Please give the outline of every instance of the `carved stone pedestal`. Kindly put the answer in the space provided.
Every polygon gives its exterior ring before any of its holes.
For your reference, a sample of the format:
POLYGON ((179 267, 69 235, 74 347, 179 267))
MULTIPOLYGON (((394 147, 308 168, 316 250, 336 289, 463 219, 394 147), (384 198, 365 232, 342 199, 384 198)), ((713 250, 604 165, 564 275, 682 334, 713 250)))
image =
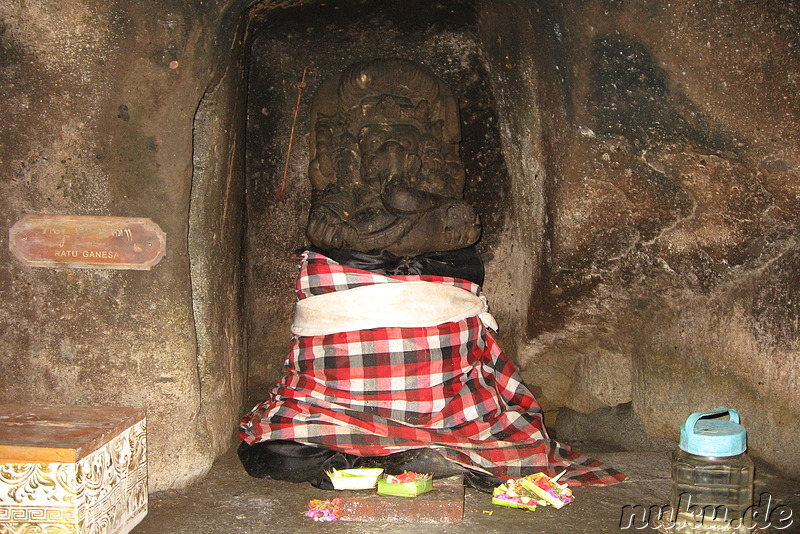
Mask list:
POLYGON ((46 532, 50 534, 127 533, 147 514, 148 496, 147 489, 146 422, 144 410, 131 408, 0 405, 0 532, 10 534, 26 532, 46 532))

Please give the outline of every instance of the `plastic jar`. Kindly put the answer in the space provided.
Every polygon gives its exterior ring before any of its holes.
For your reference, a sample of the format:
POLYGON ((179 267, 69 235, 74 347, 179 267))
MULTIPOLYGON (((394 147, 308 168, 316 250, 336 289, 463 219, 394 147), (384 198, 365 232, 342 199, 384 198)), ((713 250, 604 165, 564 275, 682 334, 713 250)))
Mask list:
POLYGON ((670 500, 671 513, 660 530, 673 534, 742 534, 752 532, 752 511, 754 470, 752 461, 746 453, 746 430, 739 423, 739 413, 726 407, 710 411, 693 413, 681 428, 680 450, 673 453, 671 468, 672 486, 670 500), (729 420, 719 418, 727 413, 729 420))

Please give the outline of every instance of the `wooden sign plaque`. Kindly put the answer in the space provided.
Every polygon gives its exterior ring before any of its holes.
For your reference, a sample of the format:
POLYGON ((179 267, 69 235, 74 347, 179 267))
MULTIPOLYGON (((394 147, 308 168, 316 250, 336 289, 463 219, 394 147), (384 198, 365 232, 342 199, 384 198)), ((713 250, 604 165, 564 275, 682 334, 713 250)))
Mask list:
POLYGON ((39 267, 58 267, 148 270, 164 257, 166 249, 166 235, 157 225, 147 218, 31 214, 25 216, 14 224, 9 232, 9 248, 13 255, 25 265, 39 267))

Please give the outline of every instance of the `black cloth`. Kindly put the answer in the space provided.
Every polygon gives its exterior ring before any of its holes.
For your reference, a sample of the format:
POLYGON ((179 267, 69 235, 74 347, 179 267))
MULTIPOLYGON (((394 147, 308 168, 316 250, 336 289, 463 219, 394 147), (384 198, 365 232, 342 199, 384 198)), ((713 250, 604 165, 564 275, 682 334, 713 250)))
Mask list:
POLYGON ((328 449, 301 444, 290 440, 272 440, 251 445, 242 441, 237 452, 246 471, 250 476, 290 482, 309 482, 312 486, 325 490, 333 490, 333 486, 326 472, 332 469, 343 469, 365 467, 381 467, 388 474, 398 475, 406 471, 431 474, 437 479, 461 474, 465 475, 464 484, 484 492, 489 493, 503 481, 486 474, 464 468, 447 460, 432 449, 413 449, 384 456, 372 457, 361 457, 328 449))
POLYGON ((432 252, 410 257, 398 256, 384 250, 365 253, 357 251, 344 249, 324 249, 311 245, 297 251, 308 250, 323 254, 340 264, 368 271, 387 276, 410 275, 431 275, 452 277, 467 280, 481 286, 483 285, 484 273, 483 261, 474 246, 451 251, 432 252))
POLYGON ((290 440, 272 440, 252 445, 242 442, 237 451, 239 458, 248 474, 256 478, 264 478, 292 482, 308 482, 321 489, 333 489, 331 481, 325 473, 333 468, 340 469, 353 468, 358 457, 352 455, 335 451, 328 449, 301 444, 290 440))

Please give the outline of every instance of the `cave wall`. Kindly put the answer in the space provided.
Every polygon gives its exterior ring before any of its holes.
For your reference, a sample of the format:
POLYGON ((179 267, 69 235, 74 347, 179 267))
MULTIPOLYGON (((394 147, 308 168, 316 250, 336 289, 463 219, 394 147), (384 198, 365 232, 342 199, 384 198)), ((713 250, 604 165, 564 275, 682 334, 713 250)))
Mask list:
POLYGON ((245 224, 245 179, 244 162, 246 86, 246 55, 244 51, 247 25, 242 21, 234 35, 232 50, 201 100, 194 118, 193 173, 190 197, 188 246, 196 343, 197 371, 200 399, 200 414, 205 442, 213 458, 230 447, 234 423, 240 416, 247 375, 245 318, 244 312, 242 248, 245 224))
MULTIPOLYGON (((243 68, 236 61, 244 2, 188 2, 167 0, 146 2, 95 1, 63 2, 44 0, 36 2, 5 2, 0 7, 0 210, 4 231, 0 233, 0 338, 5 351, 0 363, 0 401, 53 406, 67 404, 146 406, 147 410, 150 487, 155 490, 182 485, 202 475, 232 440, 243 384, 238 346, 243 337, 233 318, 225 340, 206 341, 217 334, 207 320, 224 309, 237 313, 238 288, 231 290, 239 255, 238 220, 242 208, 232 206, 224 221, 198 204, 215 203, 222 212, 222 187, 212 184, 222 179, 242 180, 226 134, 217 136, 220 160, 215 160, 209 145, 194 147, 195 114, 206 92, 233 84, 243 68), (167 233, 167 256, 150 271, 25 267, 8 253, 8 228, 26 213, 149 217, 167 233), (193 251, 188 241, 190 204, 197 219, 214 218, 215 225, 193 237, 193 251), (215 300, 216 312, 193 306, 193 290, 215 300), (230 267, 223 280, 213 269, 230 267), (205 167, 195 172, 193 157, 205 167), (210 196, 197 195, 202 187, 210 196)), ((236 109, 219 89, 218 110, 223 130, 231 124, 236 109)))
POLYGON ((741 410, 752 453, 796 476, 798 412, 798 217, 800 26, 794 2, 626 2, 618 0, 371 3, 258 2, 252 19, 243 0, 121 2, 89 0, 67 4, 47 0, 0 4, 0 207, 6 230, 26 212, 149 217, 167 233, 167 256, 149 272, 24 267, 8 253, 7 231, 0 232, 0 337, 6 353, 0 362, 0 402, 145 406, 148 410, 151 489, 181 486, 201 476, 234 435, 248 365, 254 397, 280 375, 291 321, 296 247, 302 245, 307 207, 308 106, 315 87, 327 77, 366 55, 403 55, 434 68, 461 100, 468 199, 476 204, 486 227, 480 248, 487 260, 486 294, 501 325, 500 340, 552 419, 562 406, 584 413, 627 402, 651 435, 673 438, 688 412, 727 404, 741 410), (299 116, 286 202, 277 200, 299 76, 306 66, 310 70, 299 116), (241 97, 249 81, 247 110, 241 97))
POLYGON ((534 20, 538 17, 554 38, 556 79, 565 103, 564 114, 552 116, 565 133, 551 146, 555 172, 548 198, 552 225, 547 236, 550 253, 531 305, 526 344, 517 354, 525 379, 539 389, 541 403, 552 409, 565 406, 584 413, 628 402, 650 434, 677 439, 679 426, 690 412, 726 405, 739 409, 749 433, 750 452, 798 476, 798 450, 792 435, 800 424, 796 384, 798 376, 797 240, 800 104, 795 96, 800 82, 799 18, 794 4, 781 2, 745 3, 584 1, 543 3, 529 7, 534 20))

